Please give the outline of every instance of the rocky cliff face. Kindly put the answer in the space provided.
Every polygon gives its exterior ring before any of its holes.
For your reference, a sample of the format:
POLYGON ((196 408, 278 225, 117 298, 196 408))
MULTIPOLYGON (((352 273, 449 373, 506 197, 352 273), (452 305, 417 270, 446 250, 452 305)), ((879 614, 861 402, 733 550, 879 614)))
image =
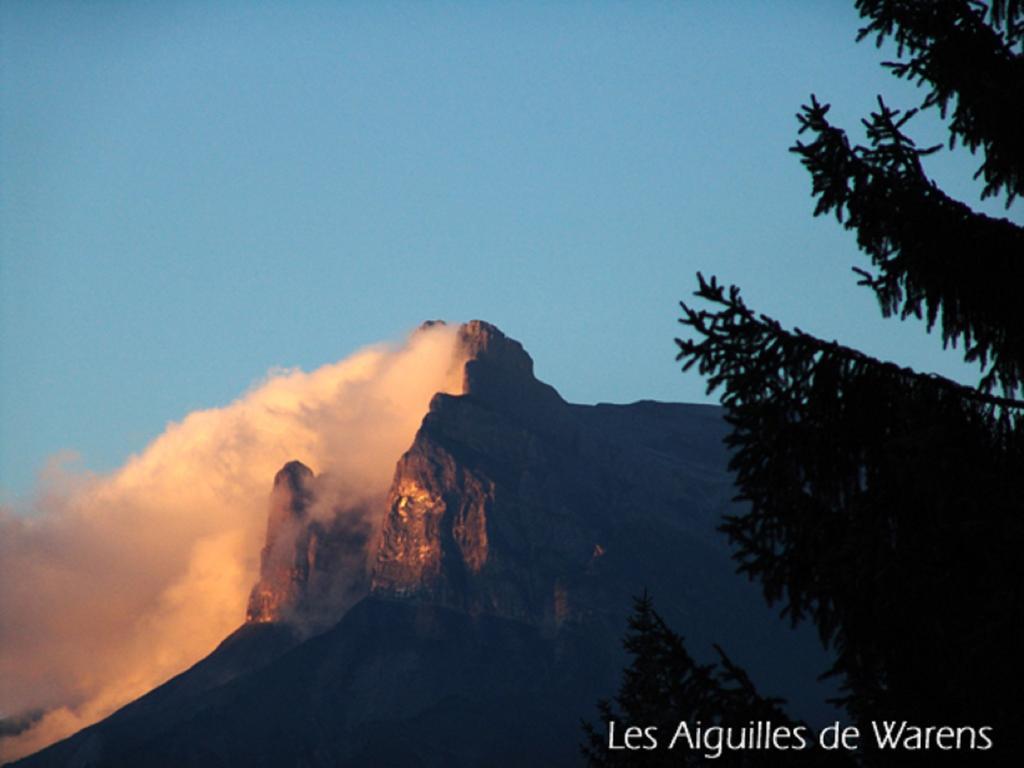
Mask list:
POLYGON ((261 552, 260 576, 250 594, 246 615, 247 623, 281 622, 294 625, 307 632, 325 628, 336 621, 346 609, 365 594, 367 586, 366 551, 371 538, 371 509, 331 507, 329 478, 315 476, 312 470, 300 462, 292 460, 275 475, 269 508, 266 542, 261 552))
POLYGON ((261 553, 260 578, 250 594, 246 617, 247 621, 260 623, 280 620, 289 607, 298 603, 308 587, 310 571, 316 569, 316 558, 319 539, 310 529, 308 517, 312 498, 313 471, 300 462, 294 461, 285 465, 275 476, 271 496, 265 547, 261 553))

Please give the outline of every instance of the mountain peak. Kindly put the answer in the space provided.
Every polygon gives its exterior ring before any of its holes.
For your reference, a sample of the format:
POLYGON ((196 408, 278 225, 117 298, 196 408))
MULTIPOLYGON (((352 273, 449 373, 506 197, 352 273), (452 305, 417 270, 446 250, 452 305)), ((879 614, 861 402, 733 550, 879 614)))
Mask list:
POLYGON ((293 460, 286 463, 276 474, 274 480, 274 489, 284 485, 288 488, 291 493, 299 495, 303 490, 314 477, 314 472, 307 466, 300 461, 293 460))
MULTIPOLYGON (((535 379, 532 359, 519 342, 510 338, 493 324, 475 319, 458 327, 457 343, 464 360, 462 396, 436 395, 416 440, 399 462, 385 507, 368 512, 332 508, 331 484, 300 461, 289 461, 275 475, 270 499, 266 541, 261 553, 260 576, 251 593, 246 614, 248 623, 317 623, 316 614, 327 620, 350 599, 338 600, 339 592, 354 596, 368 585, 371 576, 363 566, 376 561, 377 581, 408 584, 410 580, 448 578, 441 562, 428 563, 424 535, 404 513, 429 501, 420 488, 429 486, 440 494, 453 480, 435 478, 423 462, 440 429, 464 440, 476 428, 457 417, 461 404, 548 432, 564 426, 566 404, 552 387, 535 379), (356 557, 356 548, 369 545, 377 524, 385 528, 382 550, 356 557), (414 561, 415 578, 398 567, 399 561, 403 567, 414 561), (402 547, 422 547, 414 557, 402 547), (363 521, 362 528, 354 529, 351 520, 363 521), (387 553, 396 547, 403 550, 392 557, 387 553), (395 559, 392 569, 380 564, 395 559)), ((487 518, 490 503, 486 484, 471 490, 472 481, 467 478, 465 492, 474 499, 457 524, 461 560, 472 574, 479 571, 488 559, 487 518)), ((501 439, 500 431, 480 437, 486 445, 501 439)), ((434 320, 421 324, 419 331, 428 331, 444 321, 434 320)))
POLYGON ((261 553, 260 579, 252 589, 247 609, 247 621, 261 623, 278 620, 284 607, 293 602, 304 587, 308 577, 309 559, 303 548, 300 534, 313 501, 313 471, 300 461, 290 461, 277 472, 274 479, 269 508, 266 541, 261 553))
POLYGON ((520 343, 508 337, 494 325, 481 320, 473 320, 461 325, 459 332, 459 343, 467 357, 463 377, 463 394, 489 405, 523 416, 546 418, 551 410, 565 404, 554 388, 538 380, 534 374, 533 360, 520 343))
POLYGON ((261 552, 260 578, 251 591, 246 618, 248 623, 286 622, 313 631, 336 620, 343 610, 363 594, 365 579, 364 569, 365 551, 372 530, 367 511, 359 504, 338 504, 332 495, 329 475, 315 475, 310 468, 298 461, 290 461, 276 473, 270 497, 266 542, 261 552))

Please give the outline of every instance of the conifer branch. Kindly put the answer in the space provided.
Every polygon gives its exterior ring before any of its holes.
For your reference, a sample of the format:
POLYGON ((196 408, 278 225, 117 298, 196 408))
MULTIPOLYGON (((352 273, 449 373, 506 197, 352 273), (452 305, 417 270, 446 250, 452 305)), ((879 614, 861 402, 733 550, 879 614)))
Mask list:
POLYGON ((812 193, 818 198, 814 215, 832 212, 845 227, 856 231, 858 244, 869 256, 877 271, 854 270, 862 277, 860 283, 874 289, 884 316, 915 317, 925 319, 929 331, 939 323, 944 344, 963 342, 965 361, 978 364, 985 372, 979 388, 991 392, 998 384, 1011 399, 1024 384, 1024 325, 1021 321, 1017 287, 1024 284, 1024 230, 1005 219, 996 219, 977 213, 941 192, 925 175, 920 160, 938 147, 919 149, 901 130, 914 113, 889 109, 879 98, 879 109, 866 123, 870 146, 851 146, 844 132, 828 123, 829 106, 812 99, 799 116, 801 134, 809 132, 815 137, 808 143, 797 142, 793 148, 813 177, 812 193))
POLYGON ((937 107, 945 118, 951 102, 955 104, 949 125, 951 149, 958 140, 973 152, 982 148, 984 160, 977 173, 986 181, 983 197, 1006 192, 1008 207, 1018 195, 1024 194, 1024 147, 1019 137, 1024 135, 1024 7, 1020 0, 996 0, 987 4, 960 0, 858 0, 857 9, 869 21, 859 32, 858 40, 871 36, 879 46, 890 37, 895 41, 900 60, 884 64, 897 76, 928 87, 922 107, 937 107))

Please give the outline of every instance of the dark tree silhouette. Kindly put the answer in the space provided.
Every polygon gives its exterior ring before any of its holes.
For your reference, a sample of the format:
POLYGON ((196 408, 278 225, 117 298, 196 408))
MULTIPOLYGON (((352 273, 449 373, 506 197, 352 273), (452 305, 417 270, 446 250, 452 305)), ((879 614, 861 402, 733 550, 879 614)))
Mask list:
POLYGON ((728 768, 745 768, 749 766, 848 766, 849 755, 784 750, 768 751, 727 749, 723 739, 704 744, 696 750, 682 740, 672 749, 668 748, 681 719, 696 727, 733 727, 735 735, 752 723, 769 722, 778 727, 803 728, 807 734, 812 733, 806 723, 794 721, 785 713, 783 700, 761 696, 744 670, 734 664, 719 646, 713 647, 719 659, 711 664, 700 665, 688 653, 683 639, 669 628, 654 609, 651 598, 646 594, 636 599, 624 645, 633 662, 624 671, 622 684, 614 702, 603 701, 598 704, 602 725, 582 724, 587 738, 582 750, 590 765, 601 768, 716 765, 728 768), (620 744, 624 730, 629 725, 657 728, 658 748, 649 750, 609 750, 608 724, 614 722, 620 728, 616 743, 620 744))
MULTIPOLYGON (((835 655, 830 673, 839 679, 848 715, 867 731, 871 720, 897 719, 924 725, 991 726, 994 747, 986 752, 908 751, 858 754, 862 764, 999 764, 1024 753, 1024 660, 1024 404, 1018 398, 1024 386, 1024 229, 1008 220, 985 216, 943 193, 924 173, 921 158, 939 147, 918 148, 904 130, 917 110, 897 111, 883 102, 865 123, 868 145, 856 146, 828 120, 829 107, 813 97, 798 116, 802 140, 792 147, 812 176, 817 215, 832 213, 855 235, 871 266, 854 270, 877 296, 884 317, 920 318, 982 371, 976 388, 910 370, 783 326, 745 306, 738 289, 698 275, 700 308, 683 303, 683 322, 692 337, 677 340, 684 371, 695 366, 721 398, 732 432, 728 439, 743 512, 723 521, 741 572, 761 583, 765 597, 795 623, 811 620, 835 655)), ((980 153, 983 196, 1004 195, 1008 206, 1024 189, 1024 7, 1018 0, 860 0, 856 5, 867 22, 859 36, 896 42, 899 59, 885 66, 925 88, 922 109, 935 108, 948 120, 950 142, 980 153)), ((697 711, 689 698, 672 715, 687 718, 697 711)), ((713 694, 715 675, 699 677, 713 694)))

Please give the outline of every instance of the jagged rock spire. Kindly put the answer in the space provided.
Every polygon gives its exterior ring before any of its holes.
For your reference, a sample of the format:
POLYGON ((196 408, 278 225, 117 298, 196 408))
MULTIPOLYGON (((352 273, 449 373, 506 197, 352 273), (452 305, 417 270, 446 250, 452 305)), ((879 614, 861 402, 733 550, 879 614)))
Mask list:
POLYGON ((250 595, 246 616, 248 622, 265 622, 279 620, 285 607, 294 603, 303 592, 309 577, 311 552, 305 521, 314 498, 312 484, 315 473, 300 461, 290 461, 276 474, 271 495, 266 540, 261 553, 260 577, 250 595))

